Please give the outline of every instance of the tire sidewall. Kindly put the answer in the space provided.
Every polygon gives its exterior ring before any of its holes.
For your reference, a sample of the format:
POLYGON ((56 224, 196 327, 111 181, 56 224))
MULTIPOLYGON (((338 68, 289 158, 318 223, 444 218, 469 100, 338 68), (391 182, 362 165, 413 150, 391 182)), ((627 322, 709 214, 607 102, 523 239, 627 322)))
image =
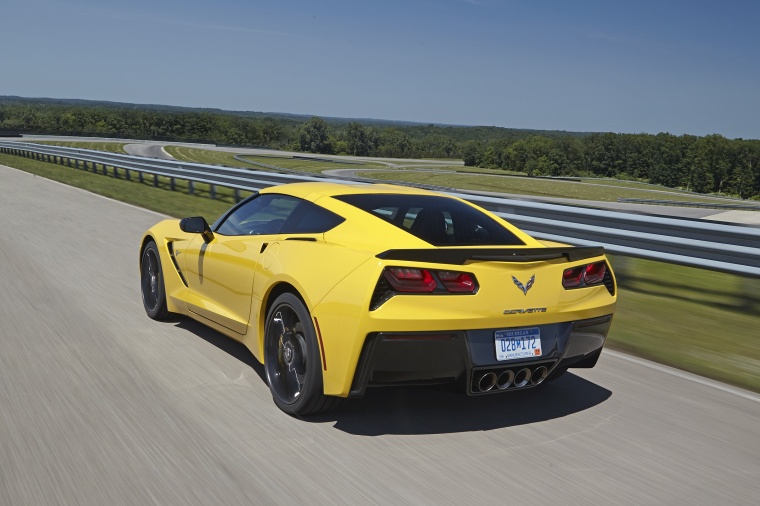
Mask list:
POLYGON ((159 319, 166 316, 167 312, 165 290, 163 275, 163 271, 160 256, 155 242, 151 241, 145 247, 141 256, 141 261, 140 265, 141 269, 141 279, 142 277, 142 269, 146 254, 152 250, 156 258, 158 272, 157 303, 154 309, 149 308, 145 300, 145 295, 141 286, 141 296, 145 310, 148 316, 153 319, 159 319))
POLYGON ((306 414, 317 400, 322 397, 323 393, 322 362, 315 329, 309 313, 304 303, 296 296, 290 293, 284 293, 276 298, 267 315, 264 335, 265 339, 264 347, 265 351, 265 369, 267 381, 275 403, 283 411, 292 415, 306 414), (287 403, 280 399, 272 385, 270 374, 270 366, 275 367, 268 363, 271 358, 268 351, 270 346, 270 331, 273 315, 283 306, 289 307, 295 312, 302 324, 306 346, 306 377, 303 389, 296 400, 291 403, 287 403))

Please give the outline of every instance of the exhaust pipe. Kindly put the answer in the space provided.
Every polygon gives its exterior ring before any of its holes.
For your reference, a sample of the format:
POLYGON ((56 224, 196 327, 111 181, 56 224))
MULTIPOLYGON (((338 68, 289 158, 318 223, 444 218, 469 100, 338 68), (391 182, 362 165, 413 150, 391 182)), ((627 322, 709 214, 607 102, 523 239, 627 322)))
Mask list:
POLYGON ((548 369, 544 366, 538 366, 533 372, 531 376, 531 381, 532 385, 539 385, 545 380, 548 375, 548 369))
POLYGON ((506 370, 499 374, 497 380, 496 385, 499 390, 504 390, 511 386, 514 381, 515 376, 512 370, 506 370))
POLYGON ((514 385, 519 388, 527 385, 530 381, 531 375, 531 371, 527 368, 523 368, 516 373, 514 379, 514 385))
POLYGON ((480 378, 478 382, 478 387, 481 392, 487 392, 491 390, 495 386, 497 382, 497 375, 493 372, 484 373, 480 378))

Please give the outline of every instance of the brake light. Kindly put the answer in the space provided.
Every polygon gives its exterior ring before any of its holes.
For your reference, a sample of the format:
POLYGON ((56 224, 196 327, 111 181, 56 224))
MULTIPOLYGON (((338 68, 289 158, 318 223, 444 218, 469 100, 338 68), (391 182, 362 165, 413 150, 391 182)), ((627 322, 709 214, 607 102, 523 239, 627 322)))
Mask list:
POLYGON ((594 285, 602 283, 607 267, 605 262, 599 262, 585 266, 584 273, 584 278, 587 285, 594 285))
POLYGON ((604 279, 607 272, 607 263, 603 261, 585 265, 569 268, 564 270, 562 280, 563 287, 567 289, 570 288, 594 286, 599 285, 604 283, 604 279))
POLYGON ((385 270, 386 278, 395 290, 406 293, 427 293, 432 292, 437 288, 437 283, 429 270, 424 269, 402 268, 389 268, 385 270))
POLYGON ((478 290, 478 285, 474 275, 470 273, 456 271, 395 267, 387 267, 383 272, 383 276, 394 292, 403 293, 430 293, 445 294, 449 293, 466 294, 473 294, 478 290))
POLYGON ((472 293, 475 289, 475 282, 472 275, 468 273, 451 271, 437 271, 437 275, 446 289, 451 292, 458 293, 472 293))
POLYGON ((584 272, 584 266, 567 269, 563 272, 563 276, 562 283, 565 288, 569 288, 576 287, 580 285, 582 281, 584 272))

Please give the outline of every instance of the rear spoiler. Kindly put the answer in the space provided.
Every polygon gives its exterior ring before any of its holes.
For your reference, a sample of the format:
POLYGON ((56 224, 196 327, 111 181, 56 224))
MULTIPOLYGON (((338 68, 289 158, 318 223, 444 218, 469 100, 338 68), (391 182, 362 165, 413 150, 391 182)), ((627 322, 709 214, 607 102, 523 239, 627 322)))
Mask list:
POLYGON ((399 260, 462 265, 469 261, 525 262, 549 260, 564 258, 571 262, 592 258, 604 255, 604 247, 557 247, 535 248, 463 248, 393 249, 377 254, 375 257, 386 260, 399 260))

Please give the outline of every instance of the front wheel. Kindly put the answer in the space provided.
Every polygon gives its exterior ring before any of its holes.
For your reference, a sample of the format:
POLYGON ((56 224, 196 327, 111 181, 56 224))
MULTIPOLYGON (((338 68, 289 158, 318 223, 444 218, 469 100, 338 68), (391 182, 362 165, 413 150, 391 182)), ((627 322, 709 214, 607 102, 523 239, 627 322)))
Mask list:
POLYGON ((265 367, 268 383, 276 405, 283 411, 289 414, 298 416, 325 411, 332 408, 338 402, 338 398, 323 395, 322 363, 315 330, 309 312, 301 300, 291 293, 285 293, 276 298, 267 315, 265 331, 265 367))
POLYGON ((146 246, 143 251, 140 264, 141 276, 141 290, 144 307, 146 312, 149 317, 156 320, 160 320, 164 318, 168 315, 163 274, 157 247, 155 242, 151 241, 146 246))

